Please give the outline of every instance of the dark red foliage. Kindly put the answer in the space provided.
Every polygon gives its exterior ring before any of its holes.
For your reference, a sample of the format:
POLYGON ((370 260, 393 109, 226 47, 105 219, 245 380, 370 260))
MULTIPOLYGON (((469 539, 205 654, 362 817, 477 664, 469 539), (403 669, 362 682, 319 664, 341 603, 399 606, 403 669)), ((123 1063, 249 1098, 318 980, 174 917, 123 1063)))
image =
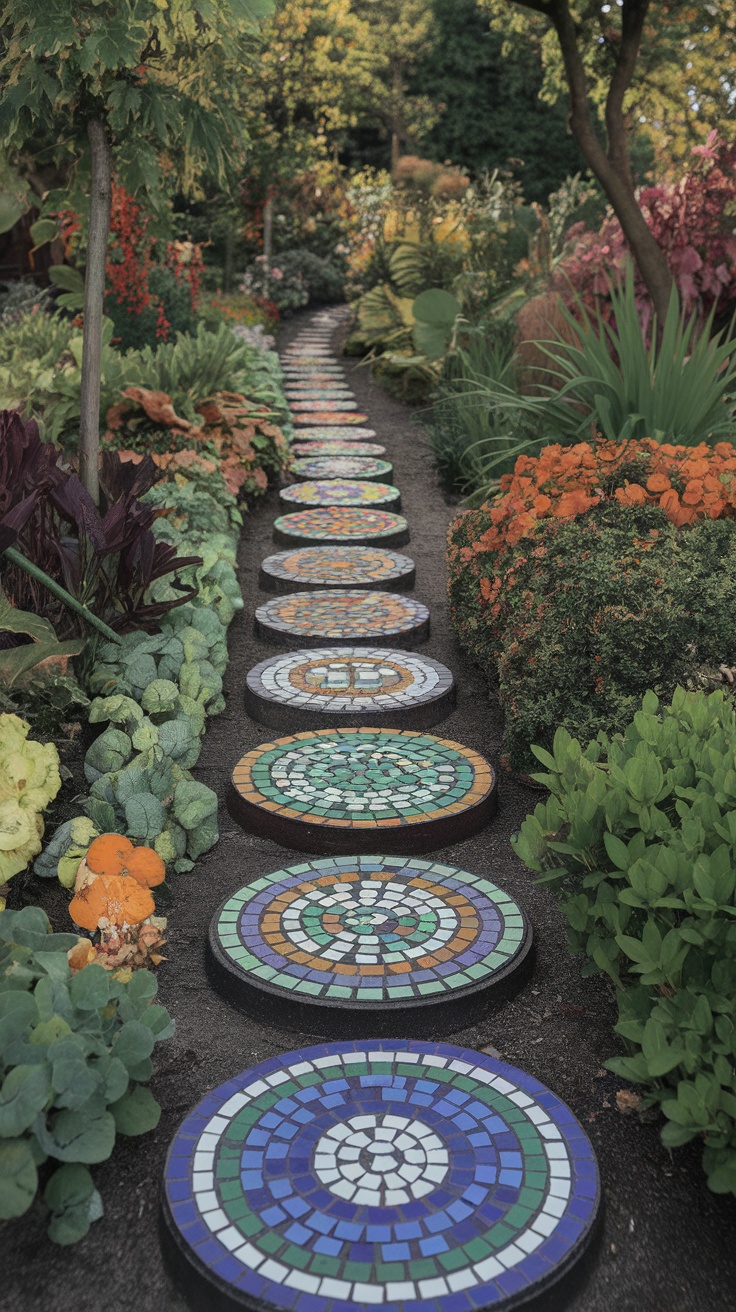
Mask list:
MULTIPOLYGON (((177 599, 156 602, 147 597, 153 582, 201 562, 199 557, 177 557, 175 548, 154 538, 152 522, 163 512, 139 500, 161 476, 150 456, 137 465, 122 462, 114 452, 105 452, 101 465, 101 501, 98 509, 73 470, 65 466, 63 453, 50 444, 41 441, 35 421, 24 422, 17 412, 0 412, 0 551, 15 542, 25 556, 85 604, 114 629, 155 628, 162 614, 194 597, 196 591, 174 580, 171 585, 181 593, 177 599)), ((77 619, 23 571, 0 559, 0 581, 8 597, 18 606, 50 617, 61 637, 75 630, 77 619)))

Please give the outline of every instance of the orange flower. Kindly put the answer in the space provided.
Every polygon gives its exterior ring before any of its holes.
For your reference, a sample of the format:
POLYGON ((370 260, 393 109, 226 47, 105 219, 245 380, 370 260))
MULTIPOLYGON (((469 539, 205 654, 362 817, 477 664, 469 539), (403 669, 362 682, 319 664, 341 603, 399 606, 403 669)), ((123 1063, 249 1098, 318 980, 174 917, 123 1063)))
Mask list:
POLYGON ((117 926, 138 924, 154 912, 156 906, 149 890, 140 886, 136 880, 117 875, 111 876, 103 874, 82 889, 72 900, 69 906, 69 913, 75 923, 90 931, 96 930, 102 918, 117 926))
POLYGON ((143 887, 152 888, 162 883, 166 876, 166 867, 161 857, 151 847, 139 847, 134 849, 126 861, 126 873, 143 887))
POLYGON ((663 492, 669 489, 671 485, 670 479, 663 473, 654 473, 647 478, 646 487, 647 490, 654 493, 659 492, 663 492))
POLYGON ((101 835, 93 840, 87 852, 86 863, 90 871, 96 874, 116 875, 121 873, 125 865, 127 858, 133 850, 134 844, 127 838, 118 834, 109 833, 101 835))
POLYGON ((615 491, 615 498, 623 505, 634 505, 646 503, 647 499, 645 490, 639 483, 627 483, 624 488, 617 488, 615 491))

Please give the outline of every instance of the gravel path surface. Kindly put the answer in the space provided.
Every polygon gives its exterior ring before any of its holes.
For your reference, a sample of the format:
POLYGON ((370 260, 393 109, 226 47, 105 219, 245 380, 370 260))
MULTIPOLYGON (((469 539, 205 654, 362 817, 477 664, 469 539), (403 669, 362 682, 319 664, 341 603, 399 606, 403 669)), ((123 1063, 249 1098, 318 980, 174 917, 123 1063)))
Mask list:
MULTIPOLYGON (((210 725, 196 774, 222 797, 220 845, 177 881, 170 919, 169 960, 160 973, 161 998, 177 1020, 177 1035, 157 1049, 155 1091, 164 1108, 159 1130, 144 1139, 121 1140, 111 1160, 94 1170, 106 1212, 82 1243, 64 1250, 48 1242, 38 1214, 4 1227, 0 1312, 91 1312, 98 1309, 184 1312, 186 1305, 163 1268, 158 1241, 159 1184, 167 1145, 178 1122, 208 1089, 256 1062, 315 1040, 255 1023, 231 1007, 210 986, 205 971, 205 938, 211 915, 223 898, 243 883, 299 860, 294 852, 243 832, 229 816, 224 803, 231 767, 243 753, 273 735, 249 719, 243 708, 243 686, 249 668, 278 650, 253 636, 253 611, 268 595, 258 591, 259 562, 273 551, 272 524, 280 509, 276 492, 247 520, 240 547, 240 571, 246 606, 230 629, 231 660, 226 679, 227 711, 210 725)), ((734 1307, 734 1201, 709 1195, 700 1169, 698 1146, 671 1155, 661 1147, 657 1124, 619 1113, 615 1096, 622 1082, 603 1071, 602 1062, 614 1052, 612 995, 602 979, 584 980, 567 951, 565 925, 551 894, 538 887, 510 851, 509 838, 538 798, 530 791, 502 777, 499 815, 482 834, 434 854, 439 860, 491 877, 522 903, 532 919, 538 946, 532 980, 509 1002, 497 1006, 479 1026, 446 1037, 471 1049, 492 1045, 502 1057, 544 1081, 569 1104, 589 1134, 599 1156, 605 1198, 603 1234, 588 1264, 588 1279, 566 1305, 574 1312, 709 1312, 734 1307)), ((359 404, 389 454, 412 534, 407 553, 417 561, 416 597, 431 607, 431 638, 418 649, 450 666, 458 683, 458 707, 432 730, 499 761, 500 718, 479 677, 452 637, 445 592, 444 548, 447 525, 455 512, 438 490, 424 437, 407 408, 385 395, 366 370, 346 360, 346 372, 359 404)), ((288 341, 305 321, 302 314, 282 335, 288 341)), ((538 1305, 544 1310, 558 1307, 553 1293, 538 1305)))

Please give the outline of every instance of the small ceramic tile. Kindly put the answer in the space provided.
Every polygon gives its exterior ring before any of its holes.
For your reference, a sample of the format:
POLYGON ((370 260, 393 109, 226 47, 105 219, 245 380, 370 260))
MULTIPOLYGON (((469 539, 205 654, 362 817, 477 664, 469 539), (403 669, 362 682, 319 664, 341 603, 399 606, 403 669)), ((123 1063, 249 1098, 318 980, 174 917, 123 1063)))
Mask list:
POLYGON ((414 579, 414 562, 408 557, 390 549, 350 546, 302 547, 270 556, 261 565, 261 586, 278 591, 286 590, 288 585, 302 587, 349 587, 389 589, 412 586, 414 579))
POLYGON ((427 638, 429 631, 429 612, 427 607, 412 597, 395 592, 357 589, 334 589, 310 592, 300 592, 274 597, 257 608, 255 614, 256 627, 260 636, 281 641, 317 644, 324 643, 374 643, 385 640, 413 643, 427 638))
POLYGON ((386 454, 386 448, 378 443, 362 442, 357 448, 354 442, 343 439, 321 440, 297 441, 292 445, 291 450, 294 456, 302 458, 337 457, 343 456, 353 458, 380 457, 386 454))
POLYGON ((300 481, 321 481, 326 479, 386 482, 392 477, 393 467, 389 461, 372 458, 368 455, 351 454, 347 456, 319 456, 299 459, 294 462, 291 471, 300 481))
POLYGON ((321 481, 306 481, 283 488, 280 493, 280 499, 284 507, 297 509, 301 507, 348 507, 365 508, 382 507, 388 510, 400 510, 401 498, 399 489, 388 483, 334 477, 321 481))
POLYGON ((351 506, 327 506, 287 514, 276 519, 274 526, 274 540, 287 545, 313 545, 318 542, 336 544, 402 546, 410 539, 406 518, 385 510, 351 506))

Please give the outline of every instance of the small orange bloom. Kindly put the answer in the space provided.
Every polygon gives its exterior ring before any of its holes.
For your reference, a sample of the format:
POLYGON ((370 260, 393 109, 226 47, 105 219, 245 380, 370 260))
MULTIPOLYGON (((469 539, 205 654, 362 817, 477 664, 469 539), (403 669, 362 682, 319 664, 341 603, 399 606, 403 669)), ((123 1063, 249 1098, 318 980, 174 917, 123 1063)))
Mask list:
POLYGON ((155 904, 150 891, 138 884, 136 880, 122 876, 99 875, 91 884, 87 884, 72 900, 69 906, 69 913, 76 924, 90 931, 96 930, 102 917, 117 926, 138 924, 155 912, 155 904))

